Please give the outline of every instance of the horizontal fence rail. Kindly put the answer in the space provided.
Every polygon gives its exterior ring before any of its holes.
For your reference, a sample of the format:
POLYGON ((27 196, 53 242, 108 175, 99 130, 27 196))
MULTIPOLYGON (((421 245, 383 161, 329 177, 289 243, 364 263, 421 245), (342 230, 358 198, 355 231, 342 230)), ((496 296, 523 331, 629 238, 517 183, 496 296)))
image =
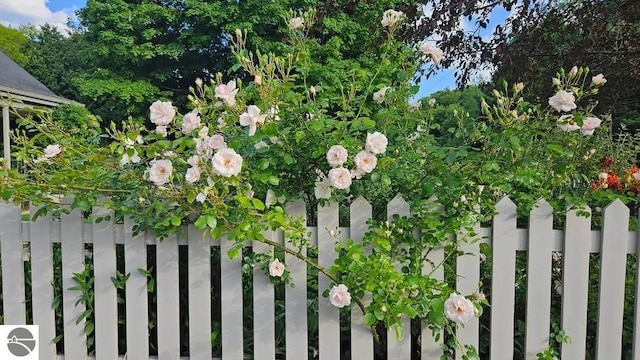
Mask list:
MULTIPOLYGON (((440 358, 442 339, 423 326, 420 334, 408 319, 402 323, 408 335, 400 342, 388 333, 385 350, 376 345, 357 308, 342 312, 321 295, 331 284, 294 256, 284 256, 295 287, 274 286, 262 270, 243 271, 243 255, 231 261, 226 255, 230 243, 205 236, 190 224, 183 235, 166 238, 159 243, 150 233, 133 236, 131 219, 115 225, 111 211, 96 207, 91 216, 111 218, 94 224, 78 210, 55 219, 47 215, 34 222, 22 221, 26 214, 20 207, 0 202, 0 249, 2 292, 2 322, 9 325, 32 324, 40 325, 40 359, 209 359, 240 360, 249 356, 258 359, 346 359, 371 360, 375 357, 402 360, 440 358)), ((491 360, 513 359, 516 345, 522 349, 522 358, 531 359, 551 345, 550 334, 561 328, 573 341, 561 344, 562 359, 618 359, 628 356, 640 360, 639 290, 633 281, 640 275, 640 267, 635 263, 639 248, 637 231, 629 231, 630 210, 617 199, 603 210, 601 230, 591 230, 591 210, 586 208, 587 217, 568 210, 561 230, 553 228, 552 207, 542 199, 529 215, 527 228, 517 228, 515 204, 506 197, 496 204, 497 212, 490 227, 475 226, 478 241, 462 244, 463 254, 453 261, 457 290, 466 296, 486 287, 491 306, 484 315, 456 331, 462 345, 488 346, 491 360), (490 259, 485 264, 479 252, 484 243, 490 248, 490 259), (623 331, 632 331, 630 349, 623 349, 623 331), (587 354, 591 333, 595 333, 595 354, 587 354), (523 339, 517 338, 518 323, 525 319, 523 339), (589 283, 596 277, 598 294, 590 294, 589 283), (517 297, 516 286, 526 286, 524 298, 517 297), (625 315, 625 306, 633 306, 633 319, 625 315), (598 323, 590 325, 587 314, 595 314, 598 323), (552 324, 554 308, 562 323, 552 324), (525 309, 526 314, 515 314, 516 309, 525 309), (626 273, 630 262, 634 273, 626 273)), ((312 244, 318 247, 318 264, 329 267, 337 256, 333 250, 335 242, 349 238, 362 242, 373 207, 362 197, 351 203, 349 227, 339 227, 339 205, 333 204, 318 208, 317 226, 308 226, 312 244)), ((398 196, 387 206, 387 216, 409 214, 409 205, 398 196)), ((243 251, 270 254, 275 250, 261 243, 247 243, 243 251)), ((300 201, 287 205, 288 214, 306 216, 305 204, 300 201)), ((277 230, 264 235, 283 245, 289 241, 277 230)), ((444 258, 444 249, 428 254, 433 264, 444 258)), ((444 270, 433 274, 440 279, 448 278, 444 270)), ((426 263, 424 273, 431 270, 426 263)))

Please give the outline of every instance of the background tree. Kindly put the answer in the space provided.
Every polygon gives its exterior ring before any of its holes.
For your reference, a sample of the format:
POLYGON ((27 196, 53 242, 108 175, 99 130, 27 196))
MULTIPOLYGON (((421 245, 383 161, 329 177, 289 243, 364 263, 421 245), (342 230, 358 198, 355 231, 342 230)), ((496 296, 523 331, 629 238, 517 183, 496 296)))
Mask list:
POLYGON ((637 100, 640 95, 640 46, 637 41, 640 36, 640 2, 631 0, 613 0, 607 1, 589 0, 585 1, 569 0, 561 3, 557 6, 548 8, 541 18, 524 23, 520 31, 514 32, 499 54, 498 69, 494 77, 498 79, 505 79, 510 82, 524 81, 530 89, 533 98, 546 99, 552 92, 551 79, 560 68, 570 69, 573 65, 589 67, 594 75, 602 72, 607 80, 607 84, 598 95, 599 107, 596 112, 613 113, 614 122, 627 124, 631 130, 636 131, 640 126, 640 105, 637 100))
POLYGON ((28 49, 29 45, 29 39, 23 31, 17 30, 0 24, 0 50, 11 59, 21 66, 25 66, 29 58, 29 53, 28 49))

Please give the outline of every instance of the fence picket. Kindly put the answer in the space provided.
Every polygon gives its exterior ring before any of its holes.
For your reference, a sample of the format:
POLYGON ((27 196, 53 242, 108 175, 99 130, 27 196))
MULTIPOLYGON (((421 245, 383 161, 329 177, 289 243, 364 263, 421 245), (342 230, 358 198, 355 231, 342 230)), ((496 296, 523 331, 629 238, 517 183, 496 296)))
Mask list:
MULTIPOLYGON (((478 222, 473 227, 471 235, 466 229, 462 229, 460 235, 462 242, 459 246, 460 250, 466 255, 457 256, 456 267, 456 288, 459 294, 467 295, 471 294, 477 290, 480 279, 480 269, 479 258, 480 250, 479 245, 480 223, 478 222)), ((479 331, 480 327, 479 318, 474 317, 463 327, 457 329, 456 334, 461 346, 470 345, 477 349, 479 342, 479 331)), ((461 360, 465 350, 456 352, 456 359, 461 360)), ((476 211, 480 212, 479 207, 476 211)))
POLYGON ((491 330, 490 355, 492 360, 513 359, 513 343, 515 287, 516 225, 516 205, 506 196, 496 204, 497 215, 493 218, 493 240, 492 248, 493 262, 492 266, 491 313, 491 330))
POLYGON ((157 323, 158 355, 159 359, 178 359, 180 354, 179 311, 179 262, 177 237, 175 235, 156 241, 157 313, 163 316, 158 316, 157 323))
POLYGON ((242 273, 242 251, 237 258, 231 260, 228 255, 228 251, 231 250, 235 243, 225 239, 221 239, 221 286, 222 308, 221 318, 222 332, 222 359, 239 360, 243 360, 243 320, 242 322, 243 304, 242 273))
POLYGON ((586 359, 586 339, 587 323, 589 260, 589 241, 591 233, 591 208, 580 209, 589 216, 578 216, 578 210, 572 210, 567 213, 566 218, 565 240, 563 258, 562 305, 562 327, 571 338, 571 343, 562 343, 561 348, 562 358, 573 359, 586 359))
MULTIPOLYGON (((52 246, 51 219, 49 214, 48 216, 39 217, 36 221, 31 223, 30 229, 31 251, 31 262, 32 274, 37 274, 37 276, 32 275, 32 293, 33 323, 39 326, 39 352, 41 357, 46 358, 51 358, 55 356, 56 352, 55 344, 51 341, 56 337, 55 324, 55 311, 53 307, 53 251, 52 246)), ((36 207, 31 203, 30 211, 32 218, 36 211, 36 207)))
MULTIPOLYGON (((292 282, 296 284, 293 288, 287 287, 285 293, 285 304, 286 312, 285 316, 286 338, 286 353, 288 358, 299 360, 308 359, 307 300, 307 289, 306 285, 307 279, 307 267, 305 262, 290 254, 285 254, 285 263, 291 274, 292 282)), ((287 205, 287 213, 292 216, 297 217, 303 217, 306 221, 306 208, 305 204, 302 200, 298 200, 287 205)), ((291 243, 288 238, 284 240, 289 247, 292 247, 291 243)), ((306 256, 306 248, 302 248, 301 253, 306 256)))
POLYGON ((80 210, 74 210, 70 214, 60 214, 61 228, 62 276, 63 310, 64 326, 64 342, 65 356, 71 359, 87 359, 87 354, 86 335, 84 331, 85 321, 76 322, 86 309, 85 305, 81 303, 76 304, 81 294, 76 290, 69 290, 70 288, 78 285, 73 279, 75 273, 83 273, 85 269, 84 260, 85 255, 84 248, 83 234, 84 230, 83 224, 82 213, 80 210))
POLYGON ((23 249, 21 236, 20 232, 21 208, 13 204, 0 202, 0 246, 2 266, 2 293, 6 295, 3 297, 3 313, 5 325, 24 325, 26 321, 25 296, 25 281, 23 269, 23 249))
POLYGON ((629 209, 618 199, 605 207, 603 218, 600 279, 607 279, 599 282, 598 315, 598 323, 596 353, 597 359, 604 360, 622 357, 622 347, 621 343, 624 303, 626 263, 626 246, 622 246, 628 237, 629 209))
MULTIPOLYGON (((118 341, 117 322, 118 318, 117 307, 117 290, 110 278, 116 277, 116 253, 113 220, 93 223, 94 278, 95 306, 95 345, 97 359, 113 359, 118 357, 118 341)), ((98 207, 94 207, 93 212, 94 219, 109 216, 113 219, 113 214, 108 210, 98 207)))
POLYGON ((125 286, 126 312, 127 356, 132 359, 147 359, 149 355, 148 301, 147 277, 139 269, 147 271, 147 254, 145 233, 140 233, 134 236, 132 232, 133 222, 130 218, 125 218, 124 223, 124 242, 125 272, 130 276, 125 286))
MULTIPOLYGON (((374 350, 373 337, 370 329, 363 325, 364 319, 361 309, 352 303, 351 312, 351 354, 352 360, 370 360, 374 358, 374 350)), ((360 195, 350 206, 350 238, 357 242, 361 242, 363 239, 368 227, 367 222, 372 216, 372 205, 360 195)), ((368 293, 362 300, 365 305, 371 301, 371 297, 368 293)), ((365 252, 371 251, 365 248, 365 252)))
POLYGON ((535 208, 531 211, 529 219, 529 229, 527 279, 526 342, 526 359, 537 359, 536 354, 541 352, 549 346, 550 317, 551 303, 551 263, 553 232, 553 209, 545 199, 537 201, 535 208))
MULTIPOLYGON (((387 338, 387 353, 389 358, 398 360, 411 359, 411 332, 410 319, 403 316, 402 325, 405 337, 401 340, 397 339, 392 329, 388 329, 387 338)), ((388 221, 392 221, 394 215, 404 216, 408 216, 410 212, 409 204, 399 195, 392 199, 387 206, 387 217, 388 221)))
MULTIPOLYGON (((318 279, 319 335, 319 356, 320 360, 331 360, 340 358, 340 337, 340 314, 339 309, 332 305, 326 298, 322 297, 322 292, 331 288, 331 280, 322 274, 319 274, 318 279)), ((330 205, 324 206, 318 206, 318 220, 317 224, 318 232, 318 262, 321 267, 328 268, 332 265, 337 257, 337 253, 335 251, 336 237, 332 237, 328 231, 332 231, 337 235, 339 226, 338 203, 331 203, 330 205)))
MULTIPOLYGON (((444 335, 443 331, 434 333, 423 323, 421 334, 421 357, 423 360, 439 358, 443 355, 443 351, 441 347, 441 343, 444 335)), ((427 249, 423 249, 423 257, 426 256, 426 260, 422 267, 422 275, 430 274, 436 280, 444 280, 444 269, 441 265, 444 259, 444 247, 437 248, 431 248, 427 256, 427 249)), ((430 211, 434 213, 438 218, 442 215, 443 207, 437 201, 436 196, 432 196, 428 199, 430 203, 430 211)), ((420 236, 419 229, 416 229, 416 236, 420 236)))
MULTIPOLYGON (((275 359, 275 320, 274 287, 269 277, 262 269, 255 267, 253 270, 253 292, 254 310, 253 315, 254 319, 254 354, 258 354, 266 359, 275 359)), ((253 249, 254 253, 272 254, 272 247, 259 241, 253 241, 253 249)), ((275 231, 268 231, 263 234, 269 240, 277 242, 275 231)))
POLYGON ((189 225, 187 231, 188 248, 189 314, 189 353, 191 358, 198 359, 212 359, 211 331, 211 239, 209 235, 203 237, 201 232, 196 229, 193 225, 189 225))

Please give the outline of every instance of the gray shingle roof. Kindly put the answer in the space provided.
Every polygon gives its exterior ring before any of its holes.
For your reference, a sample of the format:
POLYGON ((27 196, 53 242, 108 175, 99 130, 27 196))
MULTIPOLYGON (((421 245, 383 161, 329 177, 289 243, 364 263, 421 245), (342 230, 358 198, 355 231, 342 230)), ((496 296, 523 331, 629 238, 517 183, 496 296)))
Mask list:
POLYGON ((7 56, 0 50, 0 86, 46 96, 58 97, 52 91, 7 56))

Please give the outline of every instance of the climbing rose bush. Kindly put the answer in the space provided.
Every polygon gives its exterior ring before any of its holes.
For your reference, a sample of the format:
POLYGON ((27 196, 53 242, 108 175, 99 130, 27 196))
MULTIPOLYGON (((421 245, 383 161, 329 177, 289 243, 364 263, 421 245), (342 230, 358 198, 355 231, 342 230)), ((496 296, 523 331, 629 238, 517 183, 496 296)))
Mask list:
POLYGON ((231 41, 237 63, 228 74, 197 80, 190 90, 188 108, 180 109, 167 99, 160 99, 149 106, 149 125, 126 120, 107 129, 102 147, 76 136, 49 119, 22 118, 14 137, 14 159, 22 163, 22 171, 0 169, 0 194, 4 200, 39 205, 36 217, 53 211, 89 210, 97 203, 135 221, 133 232, 153 231, 159 239, 184 231, 187 222, 204 232, 234 244, 228 255, 237 258, 246 241, 259 241, 272 246, 278 252, 252 253, 243 259, 248 266, 262 268, 274 283, 292 281, 281 252, 298 257, 333 282, 332 289, 321 289, 332 305, 339 307, 357 306, 376 337, 376 325, 382 324, 403 338, 403 317, 424 319, 424 325, 435 331, 445 330, 454 340, 445 345, 447 352, 462 346, 455 341, 455 328, 480 315, 487 301, 479 288, 475 295, 456 293, 453 284, 432 276, 445 262, 432 263, 427 273, 425 263, 432 251, 445 251, 447 260, 463 255, 458 245, 479 239, 472 226, 491 218, 495 201, 508 194, 525 213, 543 196, 561 212, 568 206, 587 203, 594 192, 588 183, 602 171, 597 159, 608 149, 618 149, 614 156, 619 163, 628 162, 639 147, 632 141, 608 138, 609 119, 591 114, 595 104, 587 100, 607 79, 598 75, 583 89, 589 69, 558 73, 552 82, 556 92, 545 107, 524 102, 521 95, 526 84, 504 85, 482 102, 483 118, 470 120, 466 114, 456 113, 460 126, 442 130, 434 114, 435 100, 410 101, 418 90, 412 80, 423 60, 437 63, 446 55, 434 45, 423 44, 416 50, 394 40, 394 33, 403 28, 403 13, 390 9, 381 14, 380 43, 365 60, 351 64, 357 71, 334 69, 324 74, 307 59, 317 55, 317 43, 302 31, 313 25, 314 13, 292 14, 288 22, 291 55, 282 57, 248 51, 246 34, 239 30, 231 41), (333 240, 338 257, 330 268, 321 267, 313 257, 304 256, 313 248, 304 220, 289 216, 284 208, 291 202, 302 198, 311 213, 332 201, 344 207, 363 195, 376 210, 362 241, 342 238, 337 229, 324 229, 333 240), (398 193, 411 205, 411 215, 387 218, 382 210, 398 193), (289 241, 286 246, 265 237, 265 231, 281 229, 289 241), (445 130, 454 140, 442 141, 445 130), (67 197, 61 204, 51 198, 67 197))

